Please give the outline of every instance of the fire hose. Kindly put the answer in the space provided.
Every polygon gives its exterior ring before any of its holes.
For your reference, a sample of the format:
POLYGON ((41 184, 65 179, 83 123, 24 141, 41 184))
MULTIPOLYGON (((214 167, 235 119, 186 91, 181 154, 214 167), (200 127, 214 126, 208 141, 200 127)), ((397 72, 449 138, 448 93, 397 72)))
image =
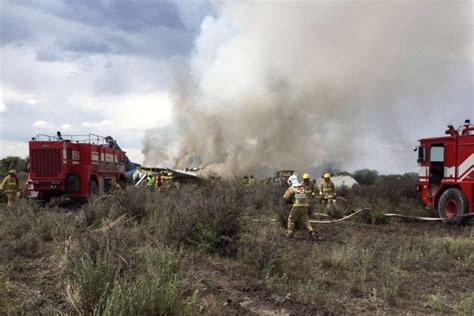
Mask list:
MULTIPOLYGON (((447 218, 424 217, 417 216, 413 216, 391 213, 386 213, 382 215, 385 217, 391 217, 404 218, 425 221, 433 221, 452 220, 458 218, 474 216, 474 214, 473 213, 463 214, 458 216, 447 218)), ((373 211, 373 209, 369 208, 361 208, 351 214, 346 216, 339 219, 331 220, 309 220, 310 223, 328 224, 340 222, 348 219, 356 215, 365 211, 373 211)), ((320 214, 315 214, 318 215, 322 215, 320 214)))
MULTIPOLYGON (((428 221, 436 221, 451 220, 459 218, 468 217, 474 216, 474 213, 469 213, 447 218, 434 217, 430 217, 414 216, 392 213, 384 213, 383 216, 386 217, 391 217, 411 219, 415 220, 428 221)), ((325 224, 331 224, 341 222, 351 218, 358 214, 365 212, 372 212, 375 210, 371 208, 360 208, 348 215, 338 219, 330 220, 314 220, 310 219, 309 221, 310 223, 325 224)), ((319 216, 329 217, 329 215, 322 213, 314 213, 314 215, 319 216)), ((277 219, 265 220, 254 219, 253 221, 261 222, 262 221, 277 221, 277 219)), ((336 198, 345 201, 347 204, 348 202, 346 199, 339 197, 336 198)))

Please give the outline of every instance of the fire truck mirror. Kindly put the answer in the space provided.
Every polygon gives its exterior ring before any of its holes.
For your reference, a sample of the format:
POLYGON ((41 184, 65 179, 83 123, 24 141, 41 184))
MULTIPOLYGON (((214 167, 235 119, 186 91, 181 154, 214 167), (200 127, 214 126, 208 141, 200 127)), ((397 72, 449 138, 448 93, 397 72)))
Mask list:
POLYGON ((424 147, 419 146, 417 152, 418 150, 418 157, 417 161, 418 163, 425 162, 426 160, 426 151, 424 147))

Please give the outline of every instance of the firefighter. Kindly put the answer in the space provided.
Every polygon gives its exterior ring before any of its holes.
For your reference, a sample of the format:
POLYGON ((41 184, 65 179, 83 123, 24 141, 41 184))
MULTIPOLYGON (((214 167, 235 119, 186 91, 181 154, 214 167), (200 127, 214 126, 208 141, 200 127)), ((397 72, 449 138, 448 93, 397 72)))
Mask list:
POLYGON ((147 188, 149 188, 152 192, 155 187, 155 178, 152 173, 153 172, 148 172, 147 175, 146 180, 146 184, 147 188))
POLYGON ((143 172, 141 168, 137 168, 133 174, 132 177, 133 183, 136 184, 142 177, 143 176, 143 172))
POLYGON ((164 175, 161 180, 162 182, 162 187, 165 189, 170 189, 173 185, 173 173, 171 172, 167 172, 165 177, 164 175))
POLYGON ((251 185, 255 185, 257 184, 256 180, 253 175, 251 175, 248 181, 248 184, 251 185))
POLYGON ((311 182, 309 173, 304 173, 303 176, 303 184, 304 190, 308 198, 309 204, 308 212, 308 216, 311 216, 312 213, 314 208, 314 199, 316 196, 317 188, 313 182, 311 182))
POLYGON ((247 175, 245 175, 242 181, 243 184, 245 185, 249 184, 249 179, 247 175))
POLYGON ((4 178, 1 184, 0 189, 6 193, 8 202, 6 207, 11 207, 14 205, 17 193, 20 189, 19 182, 16 176, 16 170, 13 169, 9 171, 9 175, 4 178))
POLYGON ((155 178, 155 183, 157 188, 159 189, 161 187, 162 183, 162 178, 161 174, 157 174, 155 178))
POLYGON ((300 221, 304 225, 308 231, 312 240, 316 240, 314 231, 311 225, 308 220, 308 214, 309 202, 303 186, 298 180, 296 176, 292 175, 288 181, 291 185, 285 193, 283 197, 286 202, 293 204, 288 218, 287 236, 291 238, 294 236, 295 224, 296 221, 300 221))
POLYGON ((335 207, 336 197, 336 189, 334 184, 331 180, 331 176, 330 173, 325 173, 323 177, 324 180, 321 184, 320 191, 320 195, 322 203, 328 208, 333 208, 335 207))

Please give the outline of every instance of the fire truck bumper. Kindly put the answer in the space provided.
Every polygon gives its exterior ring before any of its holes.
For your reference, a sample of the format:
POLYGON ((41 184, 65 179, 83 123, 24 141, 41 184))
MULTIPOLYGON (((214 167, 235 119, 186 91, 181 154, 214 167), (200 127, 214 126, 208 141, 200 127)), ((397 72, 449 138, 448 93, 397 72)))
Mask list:
POLYGON ((37 198, 39 194, 39 191, 29 190, 27 192, 27 197, 30 198, 37 198))
POLYGON ((32 192, 37 191, 49 191, 64 190, 64 182, 62 181, 29 181, 27 189, 32 192))

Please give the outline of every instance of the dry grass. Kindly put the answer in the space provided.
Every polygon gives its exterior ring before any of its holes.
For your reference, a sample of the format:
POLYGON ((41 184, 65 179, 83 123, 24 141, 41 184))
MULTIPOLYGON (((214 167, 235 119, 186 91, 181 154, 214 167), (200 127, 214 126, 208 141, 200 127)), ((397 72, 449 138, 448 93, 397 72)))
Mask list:
POLYGON ((76 209, 45 207, 21 200, 17 208, 11 211, 0 205, 0 313, 150 314, 167 315, 196 314, 202 308, 206 314, 244 313, 239 304, 246 296, 265 304, 280 304, 298 314, 325 313, 379 313, 398 314, 406 310, 411 312, 472 314, 474 288, 468 280, 474 270, 473 227, 446 227, 436 223, 429 224, 389 222, 384 225, 372 226, 382 222, 383 213, 411 209, 420 213, 418 202, 408 188, 412 186, 409 178, 388 177, 379 179, 372 185, 354 188, 343 193, 352 205, 375 207, 376 214, 340 224, 315 226, 323 242, 311 243, 304 234, 291 241, 284 237, 285 230, 274 222, 253 222, 248 219, 274 218, 276 213, 285 222, 288 209, 281 197, 285 188, 271 185, 246 186, 232 182, 212 182, 200 187, 190 185, 166 192, 151 192, 134 188, 105 197, 96 197, 91 202, 76 209), (183 264, 193 256, 204 256, 192 272, 183 264), (204 292, 197 282, 200 270, 206 271, 204 292), (214 273, 209 272, 209 262, 221 263, 214 273), (249 291, 247 283, 255 284, 249 291))

